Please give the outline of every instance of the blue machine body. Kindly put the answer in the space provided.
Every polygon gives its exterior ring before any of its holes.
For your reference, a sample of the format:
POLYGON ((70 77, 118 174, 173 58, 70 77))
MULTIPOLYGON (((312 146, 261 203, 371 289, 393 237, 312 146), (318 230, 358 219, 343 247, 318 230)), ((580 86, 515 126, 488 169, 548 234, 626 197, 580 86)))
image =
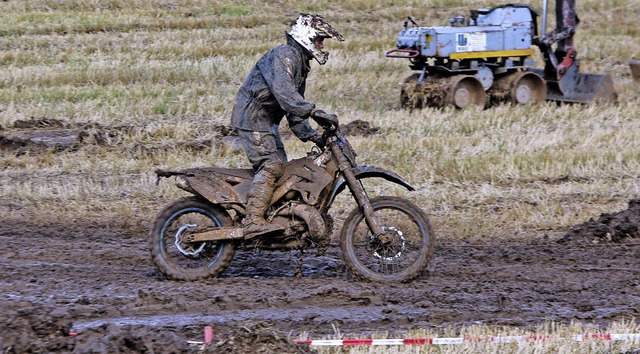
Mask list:
POLYGON ((488 54, 488 57, 498 57, 519 56, 526 52, 508 52, 527 50, 528 55, 532 54, 533 39, 536 34, 536 12, 527 5, 503 5, 497 7, 474 10, 465 25, 463 16, 459 16, 452 19, 452 26, 434 27, 407 27, 399 33, 397 41, 397 48, 417 50, 422 58, 440 58, 465 59, 480 58, 488 54), (454 22, 456 18, 460 21, 454 22))
POLYGON ((597 99, 606 102, 617 102, 617 94, 610 76, 599 74, 580 74, 579 61, 573 45, 573 36, 579 20, 575 12, 575 0, 556 0, 556 29, 546 35, 546 22, 547 6, 545 1, 542 18, 542 36, 538 36, 538 13, 528 4, 505 4, 472 10, 469 16, 458 15, 449 20, 450 26, 422 27, 409 16, 404 23, 404 29, 398 33, 396 47, 385 54, 389 58, 409 58, 410 69, 421 72, 413 74, 404 81, 401 87, 401 104, 406 107, 442 106, 450 104, 462 108, 472 105, 485 105, 492 100, 498 102, 506 100, 518 104, 524 104, 549 100, 564 102, 587 103, 597 99), (534 46, 539 48, 545 64, 544 70, 535 68, 533 56, 536 52, 534 46))

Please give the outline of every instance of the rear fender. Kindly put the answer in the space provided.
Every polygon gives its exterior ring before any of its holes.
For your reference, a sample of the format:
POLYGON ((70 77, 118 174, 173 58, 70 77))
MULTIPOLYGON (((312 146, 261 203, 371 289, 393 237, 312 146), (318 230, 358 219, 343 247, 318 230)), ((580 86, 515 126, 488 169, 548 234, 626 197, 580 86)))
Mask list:
POLYGON ((214 204, 242 203, 242 200, 236 190, 241 185, 237 185, 234 189, 226 180, 229 176, 220 173, 211 169, 184 169, 186 170, 172 171, 160 170, 156 171, 158 178, 176 176, 176 185, 180 188, 195 195, 202 197, 214 204))
MULTIPOLYGON (((395 173, 375 166, 359 166, 352 169, 357 180, 360 180, 368 178, 382 178, 388 181, 395 183, 404 187, 410 191, 415 191, 414 187, 401 177, 395 173)), ((344 176, 340 176, 337 182, 331 190, 330 201, 329 205, 331 206, 336 196, 342 192, 347 186, 344 176)))

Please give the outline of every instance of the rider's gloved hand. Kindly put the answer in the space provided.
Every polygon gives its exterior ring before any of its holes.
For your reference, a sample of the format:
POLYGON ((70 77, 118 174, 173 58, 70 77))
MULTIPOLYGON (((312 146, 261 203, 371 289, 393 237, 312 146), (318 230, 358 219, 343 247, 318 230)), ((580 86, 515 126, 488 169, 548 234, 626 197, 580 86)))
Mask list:
POLYGON ((339 122, 336 114, 329 114, 325 112, 322 110, 316 110, 311 114, 311 118, 315 120, 316 122, 322 126, 326 126, 331 125, 335 127, 339 126, 339 122))

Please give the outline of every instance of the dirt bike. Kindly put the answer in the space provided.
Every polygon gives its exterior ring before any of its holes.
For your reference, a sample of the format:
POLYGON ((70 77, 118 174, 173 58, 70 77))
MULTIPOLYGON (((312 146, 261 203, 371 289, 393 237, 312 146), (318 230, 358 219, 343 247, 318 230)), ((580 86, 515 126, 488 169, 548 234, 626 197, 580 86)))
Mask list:
POLYGON ((358 206, 346 217, 340 233, 340 246, 345 264, 357 277, 372 281, 408 282, 418 276, 427 266, 432 256, 435 238, 429 218, 424 211, 407 199, 391 196, 369 198, 361 181, 367 178, 382 178, 402 186, 409 190, 415 190, 411 185, 395 173, 374 166, 357 166, 355 151, 339 130, 337 122, 318 122, 323 131, 320 148, 313 147, 307 156, 287 162, 284 174, 278 179, 266 218, 270 222, 281 226, 285 231, 244 239, 242 224, 248 192, 255 173, 250 169, 208 168, 195 168, 179 170, 156 170, 157 178, 175 176, 177 186, 194 195, 175 200, 164 208, 158 215, 151 230, 149 244, 153 261, 167 277, 182 280, 193 280, 217 276, 229 266, 237 248, 258 248, 268 250, 306 250, 316 247, 320 256, 326 251, 333 231, 333 219, 329 214, 329 210, 338 194, 348 187, 358 206))

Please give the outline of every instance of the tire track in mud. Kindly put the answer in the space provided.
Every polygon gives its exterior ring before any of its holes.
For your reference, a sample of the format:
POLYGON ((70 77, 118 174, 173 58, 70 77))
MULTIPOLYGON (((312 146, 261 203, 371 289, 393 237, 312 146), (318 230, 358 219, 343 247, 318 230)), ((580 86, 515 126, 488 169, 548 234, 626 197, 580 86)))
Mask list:
POLYGON ((100 228, 31 228, 27 230, 4 224, 0 228, 0 240, 5 246, 1 254, 0 306, 3 311, 13 309, 56 309, 72 320, 74 328, 83 329, 115 324, 149 327, 177 327, 210 324, 231 327, 242 326, 247 323, 266 322, 284 332, 298 333, 305 331, 315 336, 333 334, 335 325, 344 333, 361 334, 379 331, 395 332, 418 328, 466 325, 477 323, 533 327, 547 320, 566 322, 576 319, 607 325, 610 321, 640 316, 639 245, 630 243, 592 246, 568 246, 546 241, 540 244, 450 245, 436 247, 434 260, 425 274, 409 284, 380 284, 355 281, 346 273, 337 245, 332 245, 326 257, 305 257, 304 278, 292 277, 297 254, 240 251, 228 270, 219 278, 190 283, 165 280, 151 263, 145 239, 127 237, 123 231, 100 228))

